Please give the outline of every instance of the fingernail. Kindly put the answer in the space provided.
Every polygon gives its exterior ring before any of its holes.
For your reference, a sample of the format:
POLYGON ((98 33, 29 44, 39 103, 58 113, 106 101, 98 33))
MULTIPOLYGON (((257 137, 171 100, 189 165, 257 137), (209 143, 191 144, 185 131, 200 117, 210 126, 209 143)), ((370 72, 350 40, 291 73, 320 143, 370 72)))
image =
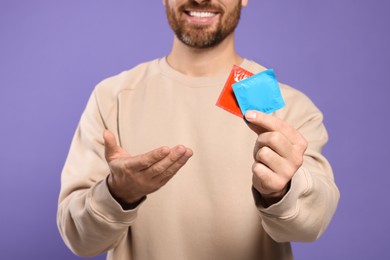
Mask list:
POLYGON ((177 147, 176 151, 176 155, 179 156, 185 155, 183 154, 187 151, 186 150, 183 146, 178 146, 180 147, 177 147))
POLYGON ((256 113, 252 111, 247 111, 245 114, 245 118, 249 120, 250 119, 255 119, 256 117, 256 113))

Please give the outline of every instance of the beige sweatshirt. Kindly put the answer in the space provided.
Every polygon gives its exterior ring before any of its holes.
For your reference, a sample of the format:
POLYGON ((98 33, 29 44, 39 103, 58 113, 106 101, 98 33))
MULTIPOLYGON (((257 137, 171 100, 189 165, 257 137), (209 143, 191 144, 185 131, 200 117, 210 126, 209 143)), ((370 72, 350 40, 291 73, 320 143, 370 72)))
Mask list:
MULTIPOLYGON (((252 183, 251 167, 253 162, 252 154, 256 136, 242 119, 229 113, 215 105, 227 77, 209 78, 196 78, 188 77, 172 69, 163 58, 143 64, 101 82, 93 92, 79 123, 62 174, 62 185, 59 200, 57 221, 60 232, 67 246, 75 253, 82 256, 91 256, 108 252, 107 259, 158 260, 216 260, 293 259, 289 241, 313 241, 321 235, 329 223, 338 203, 339 193, 334 181, 331 168, 327 161, 320 153, 327 140, 327 134, 322 122, 322 114, 305 95, 290 87, 280 84, 286 107, 273 114, 286 121, 300 131, 309 142, 303 165, 294 176, 290 190, 281 201, 267 208, 255 201, 251 191, 252 183), (152 194, 134 210, 125 211, 111 196, 107 187, 106 178, 110 171, 104 157, 103 132, 107 128, 115 134, 120 145, 134 156, 164 145, 171 146, 182 144, 193 149, 194 155, 173 179, 159 190, 152 194)), ((266 68, 246 59, 240 66, 254 73, 260 72, 266 68)))

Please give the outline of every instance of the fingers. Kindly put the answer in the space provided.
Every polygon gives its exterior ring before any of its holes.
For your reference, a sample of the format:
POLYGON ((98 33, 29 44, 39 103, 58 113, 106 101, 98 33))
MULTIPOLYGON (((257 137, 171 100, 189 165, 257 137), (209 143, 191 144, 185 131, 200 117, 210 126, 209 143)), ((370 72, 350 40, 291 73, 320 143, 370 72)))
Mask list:
POLYGON ((187 162, 192 156, 193 155, 193 151, 192 150, 187 148, 185 153, 174 163, 164 172, 161 175, 162 179, 160 180, 163 182, 165 182, 172 178, 187 162))
POLYGON ((171 149, 167 147, 161 147, 140 155, 134 156, 130 156, 119 146, 118 146, 114 135, 109 130, 105 130, 103 135, 105 150, 105 156, 108 163, 109 163, 115 159, 122 158, 124 168, 131 172, 138 172, 145 171, 153 177, 162 173, 163 173, 167 176, 175 174, 187 161, 193 154, 191 150, 181 145, 179 145, 171 149), (168 167, 170 171, 167 171, 168 167))
POLYGON ((260 193, 275 196, 284 194, 290 181, 303 162, 304 153, 307 147, 307 141, 298 131, 288 124, 276 117, 256 111, 248 111, 244 116, 249 123, 249 127, 258 135, 254 149, 254 157, 255 161, 252 169, 253 173, 253 182, 254 186, 260 193))
POLYGON ((126 163, 126 167, 138 172, 139 171, 143 171, 149 168, 169 155, 171 151, 168 147, 160 147, 144 154, 132 157, 132 159, 127 161, 126 163))
POLYGON ((178 145, 171 149, 171 152, 163 159, 156 163, 148 169, 142 174, 148 174, 150 177, 155 178, 159 177, 161 179, 171 178, 172 176, 176 174, 179 169, 184 165, 193 154, 192 150, 181 145, 178 145))
POLYGON ((164 185, 186 164, 188 160, 193 154, 192 150, 181 145, 176 146, 171 149, 165 146, 153 150, 146 153, 135 156, 131 156, 122 148, 117 143, 115 137, 110 131, 106 130, 103 134, 105 152, 105 156, 110 168, 111 172, 108 182, 110 190, 115 196, 115 197, 127 202, 133 202, 137 199, 154 192, 164 185))
POLYGON ((293 144, 282 134, 278 132, 265 132, 267 133, 260 134, 257 139, 254 150, 254 157, 255 161, 263 164, 269 168, 274 174, 284 178, 290 179, 295 173, 298 168, 302 165, 303 161, 303 157, 305 150, 298 146, 293 144))
POLYGON ((264 130, 279 132, 286 136, 292 143, 297 144, 302 143, 302 139, 304 139, 300 133, 295 129, 291 126, 278 118, 274 116, 257 111, 252 110, 246 112, 245 116, 246 120, 250 123, 249 127, 258 134, 264 133, 264 130))
POLYGON ((283 177, 284 176, 275 175, 274 172, 265 165, 261 163, 257 162, 255 162, 252 167, 253 177, 253 184, 256 189, 262 194, 264 195, 268 195, 282 191, 285 187, 289 180, 283 177))
POLYGON ((138 172, 145 178, 149 178, 151 179, 157 176, 164 177, 171 176, 175 174, 187 161, 193 154, 192 150, 181 145, 179 145, 171 149, 167 147, 161 147, 144 154, 128 158, 125 163, 125 167, 133 172, 138 172))
POLYGON ((260 149, 257 152, 255 156, 255 161, 263 164, 269 168, 272 172, 285 175, 286 170, 285 172, 286 165, 285 158, 282 157, 270 148, 266 146, 265 146, 260 149))
POLYGON ((282 134, 279 132, 266 132, 259 135, 256 141, 254 151, 256 152, 263 147, 267 146, 268 147, 274 151, 279 155, 282 157, 287 158, 289 157, 291 152, 293 148, 293 144, 282 134))

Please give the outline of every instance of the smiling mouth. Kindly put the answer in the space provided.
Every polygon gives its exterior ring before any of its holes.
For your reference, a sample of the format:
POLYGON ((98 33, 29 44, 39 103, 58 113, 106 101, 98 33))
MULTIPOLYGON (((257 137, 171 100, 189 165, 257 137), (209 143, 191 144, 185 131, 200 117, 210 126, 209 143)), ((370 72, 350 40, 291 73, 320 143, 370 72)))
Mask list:
POLYGON ((219 13, 214 12, 204 11, 186 11, 187 15, 192 16, 190 17, 201 18, 208 18, 216 16, 219 13))

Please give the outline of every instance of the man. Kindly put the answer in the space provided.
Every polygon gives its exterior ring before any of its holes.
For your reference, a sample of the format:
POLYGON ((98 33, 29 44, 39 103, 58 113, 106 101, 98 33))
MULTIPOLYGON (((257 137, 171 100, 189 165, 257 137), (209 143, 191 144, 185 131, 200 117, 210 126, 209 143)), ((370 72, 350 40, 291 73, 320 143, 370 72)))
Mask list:
POLYGON ((234 31, 239 21, 241 8, 247 5, 247 0, 163 0, 169 23, 175 33, 172 50, 167 57, 146 63, 103 81, 96 87, 80 120, 62 175, 62 184, 58 210, 58 226, 63 239, 72 251, 81 256, 91 256, 108 252, 108 259, 292 259, 290 241, 313 241, 323 233, 336 208, 339 196, 330 165, 320 153, 328 135, 322 123, 322 115, 306 96, 288 86, 280 84, 286 107, 270 115, 248 110, 245 116, 248 124, 214 105, 234 63, 255 74, 266 69, 262 66, 239 56, 234 50, 234 31))

